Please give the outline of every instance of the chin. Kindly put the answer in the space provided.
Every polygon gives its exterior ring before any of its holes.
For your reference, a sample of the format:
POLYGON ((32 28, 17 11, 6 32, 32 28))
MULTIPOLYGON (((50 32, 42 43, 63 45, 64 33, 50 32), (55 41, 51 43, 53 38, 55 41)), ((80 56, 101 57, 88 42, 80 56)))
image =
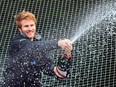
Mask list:
POLYGON ((35 38, 33 37, 28 37, 31 38, 35 38))
POLYGON ((27 35, 28 38, 34 38, 34 35, 27 35))

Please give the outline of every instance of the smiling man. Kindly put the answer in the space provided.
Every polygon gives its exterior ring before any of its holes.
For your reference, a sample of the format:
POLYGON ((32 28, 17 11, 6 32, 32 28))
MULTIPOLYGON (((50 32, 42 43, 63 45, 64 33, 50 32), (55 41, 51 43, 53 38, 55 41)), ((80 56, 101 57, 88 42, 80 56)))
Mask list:
POLYGON ((62 79, 66 79, 69 69, 71 61, 70 62, 71 57, 71 53, 72 47, 71 41, 69 39, 57 40, 46 40, 42 39, 40 35, 36 32, 36 26, 37 22, 34 14, 31 13, 27 11, 24 11, 17 14, 15 20, 16 18, 16 23, 18 27, 19 33, 12 39, 11 44, 9 51, 9 57, 7 61, 7 65, 4 72, 4 82, 3 87, 40 87, 42 86, 41 81, 42 73, 46 75, 47 75, 62 79), (55 63, 52 56, 52 50, 58 49, 61 48, 65 50, 63 54, 58 60, 58 62, 56 65, 55 63))
POLYGON ((23 20, 20 22, 22 26, 21 27, 20 29, 19 27, 19 31, 23 33, 25 35, 26 35, 32 42, 35 35, 36 30, 36 26, 34 21, 29 19, 24 19, 26 20, 23 20))

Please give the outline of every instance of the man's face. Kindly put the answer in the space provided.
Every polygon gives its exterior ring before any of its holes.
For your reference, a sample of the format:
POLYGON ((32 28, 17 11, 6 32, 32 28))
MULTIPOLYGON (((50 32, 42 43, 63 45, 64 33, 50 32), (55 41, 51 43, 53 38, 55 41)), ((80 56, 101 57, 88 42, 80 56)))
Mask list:
POLYGON ((34 21, 29 19, 25 19, 20 22, 21 24, 21 28, 19 28, 19 31, 23 33, 25 35, 30 39, 33 39, 35 35, 36 31, 36 25, 34 21))

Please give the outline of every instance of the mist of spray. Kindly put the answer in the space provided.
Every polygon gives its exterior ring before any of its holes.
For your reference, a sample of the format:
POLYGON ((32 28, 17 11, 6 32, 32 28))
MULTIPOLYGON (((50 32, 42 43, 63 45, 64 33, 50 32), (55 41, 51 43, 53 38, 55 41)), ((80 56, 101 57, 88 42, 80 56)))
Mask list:
POLYGON ((108 3, 110 4, 102 5, 103 6, 100 5, 94 8, 96 8, 96 9, 92 11, 91 12, 90 14, 85 16, 85 18, 84 22, 77 26, 80 26, 78 27, 76 26, 77 31, 76 32, 74 36, 70 38, 71 42, 74 43, 84 32, 85 34, 85 30, 86 31, 96 24, 100 23, 103 19, 110 16, 114 14, 116 14, 116 8, 115 10, 116 4, 116 3, 112 5, 112 3, 108 3))

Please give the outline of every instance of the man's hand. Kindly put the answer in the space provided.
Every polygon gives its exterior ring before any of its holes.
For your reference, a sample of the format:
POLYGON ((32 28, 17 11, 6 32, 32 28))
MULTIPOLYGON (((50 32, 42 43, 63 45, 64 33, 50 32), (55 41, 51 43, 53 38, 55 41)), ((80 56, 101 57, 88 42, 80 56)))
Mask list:
POLYGON ((64 54, 63 52, 64 56, 63 54, 62 56, 58 58, 58 62, 56 67, 54 67, 54 71, 57 77, 61 79, 66 79, 67 75, 68 75, 69 69, 71 67, 69 67, 71 64, 71 56, 72 44, 70 40, 68 39, 62 39, 64 40, 59 40, 58 42, 58 46, 62 48, 64 50, 64 54))
POLYGON ((70 54, 72 49, 72 44, 70 40, 68 39, 62 39, 64 40, 59 40, 58 42, 58 46, 62 48, 64 50, 66 51, 63 53, 68 54, 70 54))

